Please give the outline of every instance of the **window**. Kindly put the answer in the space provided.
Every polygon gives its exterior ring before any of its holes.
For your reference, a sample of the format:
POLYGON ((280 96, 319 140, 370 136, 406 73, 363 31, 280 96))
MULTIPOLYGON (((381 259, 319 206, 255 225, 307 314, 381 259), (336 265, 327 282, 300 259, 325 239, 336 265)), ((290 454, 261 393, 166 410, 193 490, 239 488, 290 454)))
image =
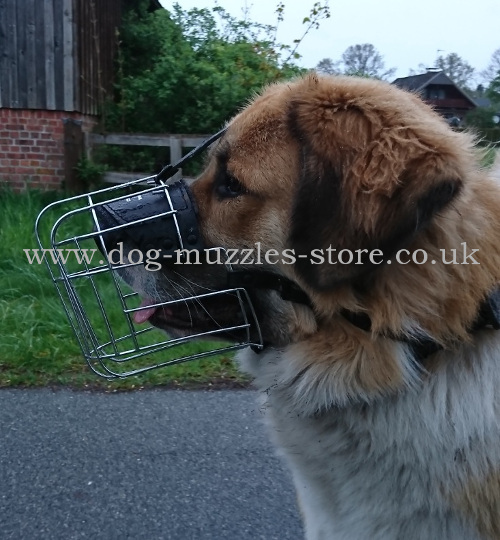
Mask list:
POLYGON ((435 86, 431 86, 427 88, 427 97, 428 99, 437 100, 444 99, 445 97, 445 92, 444 88, 442 88, 435 86))

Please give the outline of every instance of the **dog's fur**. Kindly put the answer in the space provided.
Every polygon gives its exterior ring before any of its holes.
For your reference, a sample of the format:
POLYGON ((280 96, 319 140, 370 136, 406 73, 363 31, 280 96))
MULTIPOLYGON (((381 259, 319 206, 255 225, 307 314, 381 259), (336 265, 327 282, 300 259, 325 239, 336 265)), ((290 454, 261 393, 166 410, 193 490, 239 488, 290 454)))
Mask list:
MULTIPOLYGON (((227 132, 213 151, 207 168, 191 188, 199 208, 201 228, 207 245, 231 248, 251 247, 259 241, 264 249, 294 249, 298 255, 319 248, 383 250, 387 260, 400 248, 427 251, 430 260, 425 264, 385 264, 314 265, 301 258, 295 265, 279 264, 270 268, 294 281, 309 295, 313 307, 282 300, 275 291, 255 291, 254 301, 268 347, 260 355, 248 350, 240 356, 241 366, 255 378, 272 436, 292 471, 308 540, 467 540, 500 539, 500 331, 489 329, 470 332, 482 301, 500 282, 500 186, 492 171, 481 170, 471 136, 455 132, 419 98, 380 81, 351 78, 308 77, 269 87, 229 123, 227 132), (443 350, 419 361, 404 340, 427 335, 443 346, 443 350), (360 329, 341 316, 342 309, 368 314, 372 323, 370 332, 360 329), (464 241, 479 264, 442 264, 442 249, 448 261, 454 248, 461 263, 464 241)), ((194 275, 185 274, 200 287, 217 287, 221 277, 209 273, 194 275)))

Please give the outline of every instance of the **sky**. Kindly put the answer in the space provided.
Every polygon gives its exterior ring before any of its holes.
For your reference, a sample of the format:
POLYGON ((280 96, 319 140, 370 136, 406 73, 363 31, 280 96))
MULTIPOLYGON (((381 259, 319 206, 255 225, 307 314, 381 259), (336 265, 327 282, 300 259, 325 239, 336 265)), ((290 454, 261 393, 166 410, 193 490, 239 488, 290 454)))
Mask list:
MULTIPOLYGON (((329 0, 331 18, 321 21, 319 30, 311 30, 297 50, 303 56, 298 63, 307 68, 313 68, 324 58, 339 60, 343 52, 353 44, 372 43, 384 59, 386 69, 397 68, 394 78, 407 76, 410 69, 417 70, 420 63, 432 68, 437 56, 454 52, 458 54, 479 72, 486 68, 494 51, 500 47, 500 0, 329 0)), ((288 44, 301 37, 305 29, 302 21, 309 13, 315 0, 283 0, 285 4, 284 22, 280 24, 278 31, 278 41, 288 44)), ((250 19, 257 22, 274 25, 276 21, 275 11, 278 0, 218 0, 218 4, 235 16, 242 16, 244 7, 249 9, 250 19)), ((210 7, 215 5, 214 0, 177 0, 182 9, 210 7)), ((168 9, 175 3, 169 0, 159 0, 168 9)), ((475 83, 482 82, 479 76, 475 83)))

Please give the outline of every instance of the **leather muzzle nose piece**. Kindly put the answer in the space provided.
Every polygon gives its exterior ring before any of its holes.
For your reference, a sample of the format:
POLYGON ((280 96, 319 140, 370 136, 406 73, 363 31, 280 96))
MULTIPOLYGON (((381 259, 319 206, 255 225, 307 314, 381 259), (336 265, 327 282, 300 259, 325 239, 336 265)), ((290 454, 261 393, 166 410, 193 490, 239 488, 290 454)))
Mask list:
POLYGON ((138 194, 95 207, 96 231, 104 232, 95 238, 98 248, 105 254, 116 247, 121 243, 131 249, 138 249, 145 254, 150 250, 160 250, 165 260, 172 259, 178 250, 195 250, 202 251, 204 247, 203 239, 199 229, 197 208, 191 193, 185 181, 181 180, 170 185, 163 185, 151 191, 138 194))

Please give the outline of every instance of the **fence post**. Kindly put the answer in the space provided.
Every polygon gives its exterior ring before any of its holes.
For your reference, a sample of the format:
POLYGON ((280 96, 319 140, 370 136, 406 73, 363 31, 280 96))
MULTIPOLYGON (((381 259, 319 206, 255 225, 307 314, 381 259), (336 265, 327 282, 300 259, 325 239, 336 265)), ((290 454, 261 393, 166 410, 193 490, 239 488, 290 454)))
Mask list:
POLYGON ((79 161, 84 154, 84 137, 82 127, 82 121, 69 118, 63 119, 64 127, 64 167, 65 187, 72 192, 82 192, 85 187, 82 182, 78 177, 76 169, 79 161))
MULTIPOLYGON (((182 157, 182 140, 179 138, 171 135, 170 140, 170 158, 171 164, 178 162, 182 157)), ((182 176, 182 170, 180 170, 171 178, 174 180, 179 180, 182 176)))

